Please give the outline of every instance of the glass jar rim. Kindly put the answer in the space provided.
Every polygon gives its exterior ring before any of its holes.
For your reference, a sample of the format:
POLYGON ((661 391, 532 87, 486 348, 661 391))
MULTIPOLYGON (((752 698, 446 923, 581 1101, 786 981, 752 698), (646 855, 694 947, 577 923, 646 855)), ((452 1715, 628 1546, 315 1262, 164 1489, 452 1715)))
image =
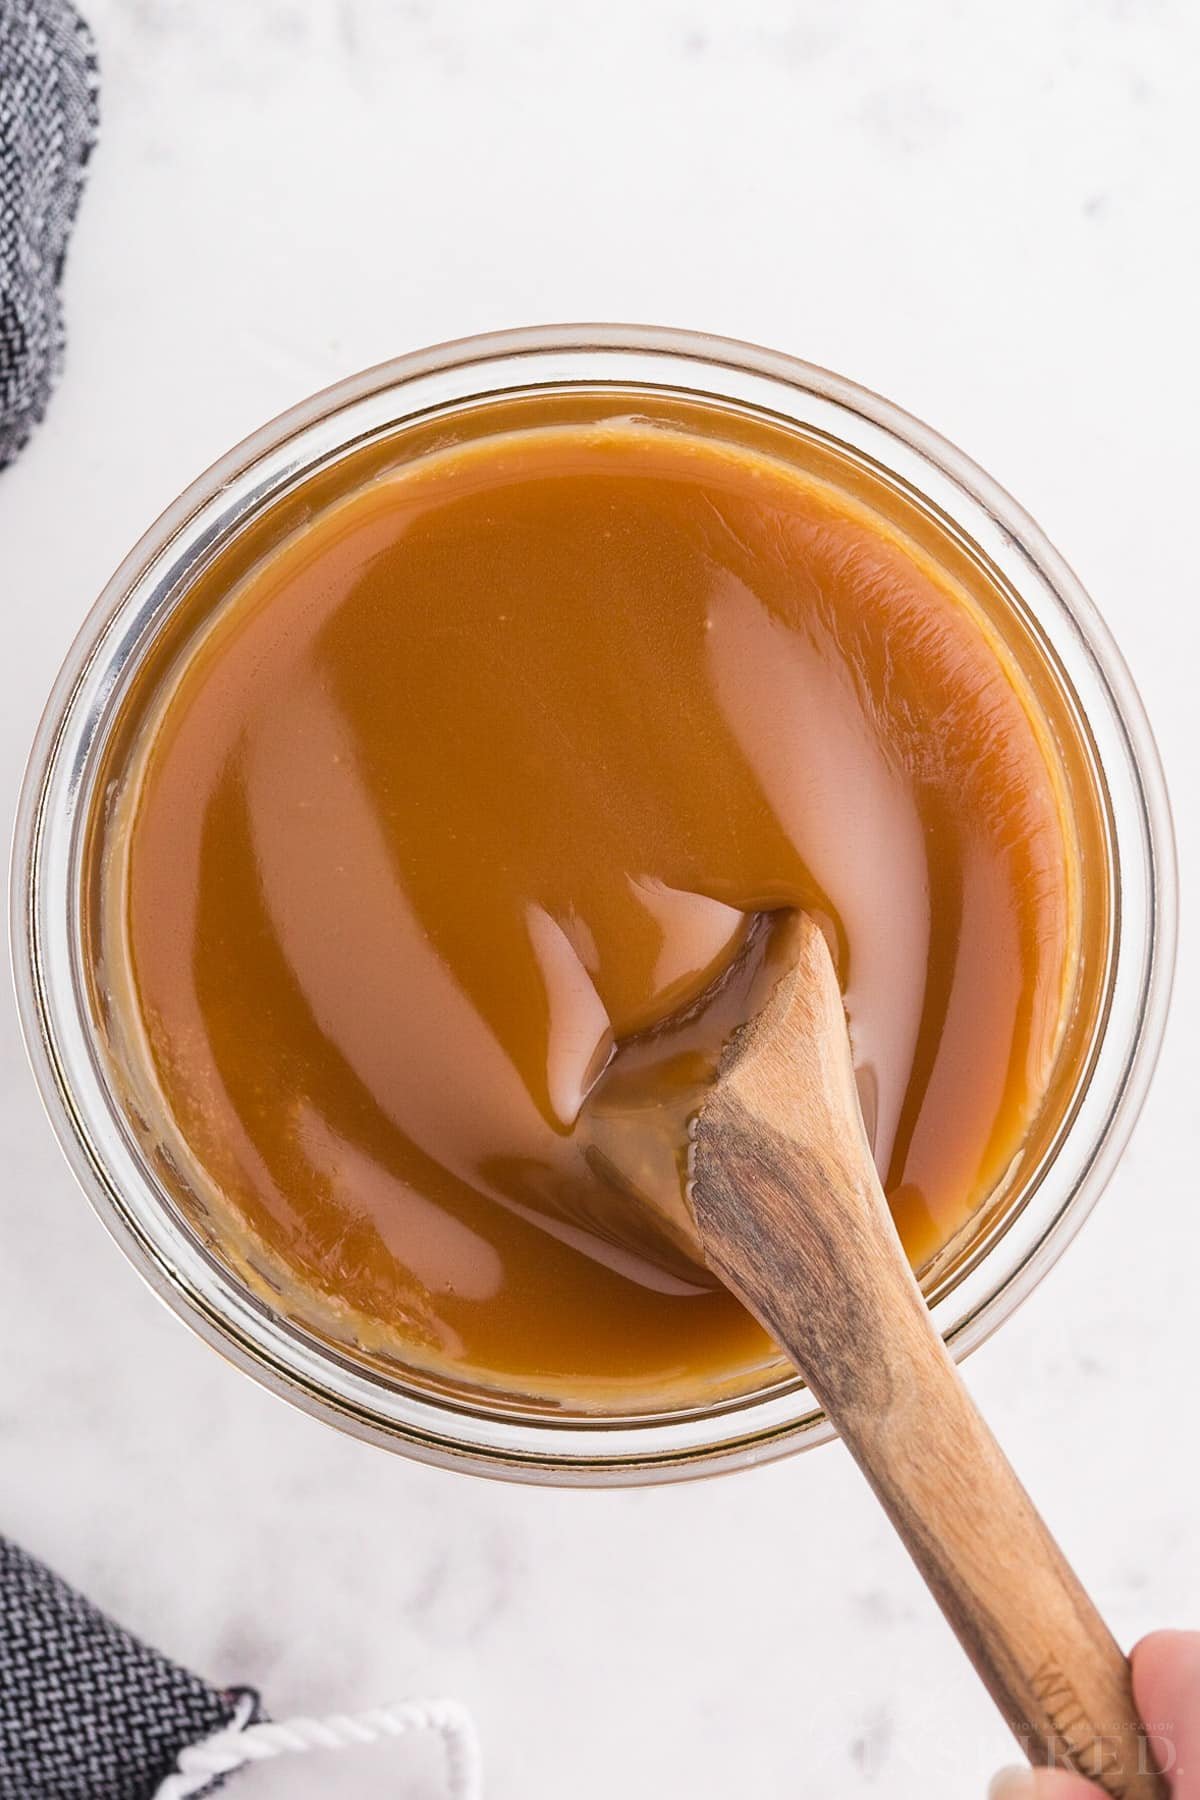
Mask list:
POLYGON ((371 1372, 274 1315, 205 1249, 165 1198, 123 1124, 97 1058, 81 960, 80 883, 90 786, 121 691, 202 558, 291 485, 351 446, 438 411, 538 388, 651 388, 753 410, 831 437, 905 481, 959 529, 999 572, 1048 641, 1088 725, 1108 803, 1114 862, 1119 875, 1107 1008, 1089 1074, 1070 1120, 1029 1193, 931 1307, 955 1357, 969 1353, 1015 1310, 1066 1247, 1095 1202, 1126 1142, 1149 1083, 1165 1023, 1174 958, 1176 906, 1173 834, 1164 778, 1142 702, 1109 632, 1076 577, 1025 512, 966 456, 902 409, 839 375, 749 344, 664 328, 569 324, 487 334, 415 352, 343 380, 266 424, 196 480, 148 531, 107 584, 75 640, 40 722, 21 795, 12 862, 11 948, 22 1028, 43 1101, 72 1168, 100 1217, 159 1296, 212 1345, 279 1395, 361 1437, 434 1463, 529 1481, 608 1484, 666 1480, 759 1462, 835 1435, 799 1381, 707 1407, 646 1418, 573 1417, 449 1399, 371 1372))

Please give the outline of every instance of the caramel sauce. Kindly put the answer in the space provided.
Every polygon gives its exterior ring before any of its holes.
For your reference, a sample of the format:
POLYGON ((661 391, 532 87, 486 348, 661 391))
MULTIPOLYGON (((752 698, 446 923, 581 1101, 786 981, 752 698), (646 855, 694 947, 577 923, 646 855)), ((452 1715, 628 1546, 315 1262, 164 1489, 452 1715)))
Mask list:
MULTIPOLYGON (((613 1046, 682 1012, 669 1067, 703 1072, 745 1004, 753 959, 690 1016, 687 1010, 741 954, 754 916, 783 906, 810 909, 835 944, 872 1146, 910 1259, 927 1264, 1019 1175, 1078 1048, 1084 826, 1063 713, 1048 700, 988 575, 862 468, 840 481, 829 453, 731 441, 716 410, 696 406, 682 423, 532 401, 475 423, 472 435, 365 472, 348 464, 231 574, 218 564, 198 581, 189 611, 136 686, 97 832, 96 968, 115 1059, 161 1166, 223 1256, 309 1328, 431 1377, 581 1406, 636 1409, 751 1388, 778 1373, 773 1346, 707 1274, 625 1227, 594 1151, 596 1111, 638 1134, 613 1046)), ((680 1176, 674 1123, 664 1179, 680 1176)))

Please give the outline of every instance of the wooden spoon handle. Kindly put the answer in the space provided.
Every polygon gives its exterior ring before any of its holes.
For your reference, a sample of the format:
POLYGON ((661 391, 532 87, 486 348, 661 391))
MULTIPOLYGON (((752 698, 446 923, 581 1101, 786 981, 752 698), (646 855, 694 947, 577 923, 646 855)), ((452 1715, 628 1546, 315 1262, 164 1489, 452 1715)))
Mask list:
POLYGON ((856 1458, 979 1674, 1032 1762, 1073 1768, 1094 1781, 1115 1800, 1164 1800, 1168 1790, 1153 1761, 1133 1702, 1129 1666, 964 1388, 900 1248, 881 1190, 844 1165, 829 1166, 784 1136, 729 1127, 732 1096, 723 1096, 710 1126, 722 1127, 722 1157, 712 1164, 698 1196, 699 1220, 709 1260, 789 1354, 856 1458), (818 1204, 794 1205, 795 1195, 812 1201, 814 1185, 825 1190, 818 1204), (733 1148, 739 1142, 753 1153, 741 1161, 733 1148))
POLYGON ((812 920, 794 914, 777 945, 782 968, 765 1005, 727 1045, 717 1079, 695 1118, 690 1192, 696 1230, 706 1258, 783 1346, 841 1432, 982 1678, 1031 1760, 1076 1769, 1117 1800, 1165 1800, 1167 1792, 1136 1714, 1128 1664, 1042 1521, 962 1385, 907 1263, 877 1176, 859 1106, 841 995, 826 941, 812 920))

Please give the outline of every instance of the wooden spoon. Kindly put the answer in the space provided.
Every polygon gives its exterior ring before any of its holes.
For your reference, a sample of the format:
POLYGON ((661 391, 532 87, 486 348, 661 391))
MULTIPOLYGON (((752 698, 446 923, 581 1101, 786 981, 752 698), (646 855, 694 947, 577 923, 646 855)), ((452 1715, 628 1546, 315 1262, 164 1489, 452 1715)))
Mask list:
POLYGON ((690 1200, 704 1258, 787 1352, 856 1459, 962 1644, 1032 1763, 1074 1768, 1118 1800, 1164 1800, 1168 1790, 1154 1763, 1134 1705, 1128 1664, 964 1389, 910 1269, 879 1182, 860 1111, 841 996, 825 939, 816 924, 797 913, 780 926, 775 950, 782 971, 761 1011, 732 1038, 693 1124, 690 1200))

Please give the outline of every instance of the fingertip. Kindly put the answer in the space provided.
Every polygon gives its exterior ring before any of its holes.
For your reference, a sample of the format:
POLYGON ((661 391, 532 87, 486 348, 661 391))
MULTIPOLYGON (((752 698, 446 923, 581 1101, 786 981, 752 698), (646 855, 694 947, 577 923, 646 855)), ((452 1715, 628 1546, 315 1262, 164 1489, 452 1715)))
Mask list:
POLYGON ((1098 1790, 1082 1777, 1062 1770, 1043 1768, 1034 1769, 1026 1765, 1003 1768, 993 1779, 988 1790, 988 1800, 1096 1800, 1098 1790))
POLYGON ((1154 1630, 1142 1638, 1131 1651, 1131 1661, 1136 1675, 1139 1668, 1155 1673, 1163 1669, 1173 1671, 1178 1664, 1190 1673, 1200 1658, 1200 1631, 1171 1628, 1154 1630))
POLYGON ((1147 1723, 1175 1718, 1183 1707, 1194 1706, 1200 1689, 1200 1632, 1164 1629, 1152 1633, 1140 1640, 1131 1653, 1132 1677, 1135 1700, 1140 1714, 1147 1723))
POLYGON ((1131 1656, 1134 1699, 1156 1762, 1169 1774, 1193 1777, 1200 1761, 1200 1632, 1166 1629, 1153 1632, 1136 1644, 1131 1656))
POLYGON ((1034 1800, 1033 1771, 1027 1766, 1012 1766, 1003 1768, 993 1777, 988 1787, 987 1800, 1034 1800))

